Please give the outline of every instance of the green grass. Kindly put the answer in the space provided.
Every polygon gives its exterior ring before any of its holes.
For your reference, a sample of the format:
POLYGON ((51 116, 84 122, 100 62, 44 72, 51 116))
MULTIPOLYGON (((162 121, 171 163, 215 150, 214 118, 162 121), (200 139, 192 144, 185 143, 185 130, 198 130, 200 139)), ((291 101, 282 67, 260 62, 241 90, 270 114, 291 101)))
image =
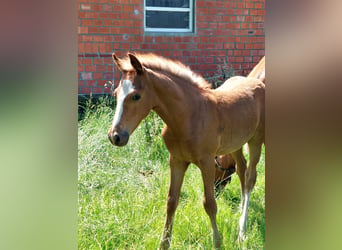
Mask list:
MULTIPOLYGON (((168 152, 165 147, 160 134, 163 125, 161 120, 155 113, 151 113, 140 125, 131 137, 127 146, 121 148, 112 146, 107 137, 107 133, 113 119, 114 111, 106 105, 104 101, 98 105, 87 109, 84 119, 79 121, 78 136, 79 140, 78 159, 79 163, 78 204, 79 227, 78 232, 78 249, 157 249, 162 234, 166 211, 166 200, 169 184, 168 152)), ((223 239, 223 249, 264 249, 265 233, 265 198, 264 149, 258 168, 258 176, 256 185, 252 193, 249 211, 247 238, 242 244, 237 242, 239 213, 238 208, 240 200, 240 186, 238 177, 234 175, 231 182, 217 200, 218 209, 217 220, 218 226, 223 239)), ((180 199, 175 218, 171 249, 213 249, 210 221, 202 205, 203 191, 203 185, 199 169, 192 163, 186 173, 180 199)))

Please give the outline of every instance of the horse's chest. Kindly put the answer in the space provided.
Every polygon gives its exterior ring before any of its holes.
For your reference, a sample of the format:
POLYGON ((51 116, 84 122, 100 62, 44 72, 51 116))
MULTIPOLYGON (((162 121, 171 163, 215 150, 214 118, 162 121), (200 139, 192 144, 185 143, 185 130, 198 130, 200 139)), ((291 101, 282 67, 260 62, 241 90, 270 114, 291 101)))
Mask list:
POLYGON ((190 162, 196 161, 200 153, 199 151, 199 147, 196 145, 196 141, 192 139, 181 138, 179 137, 175 137, 172 135, 167 133, 163 133, 163 138, 166 146, 171 155, 172 155, 180 159, 190 162))

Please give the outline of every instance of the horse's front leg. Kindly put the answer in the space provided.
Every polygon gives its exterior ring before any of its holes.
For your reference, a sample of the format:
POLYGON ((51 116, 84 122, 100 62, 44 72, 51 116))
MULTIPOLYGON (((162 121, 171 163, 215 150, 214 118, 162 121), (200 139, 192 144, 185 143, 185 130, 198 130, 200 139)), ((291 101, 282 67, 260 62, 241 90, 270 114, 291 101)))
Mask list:
POLYGON ((184 175, 188 167, 189 163, 175 158, 170 154, 170 185, 167 200, 167 214, 163 234, 160 246, 161 249, 167 249, 170 247, 172 232, 173 222, 175 211, 177 207, 179 199, 180 192, 183 181, 184 175))
POLYGON ((216 221, 217 207, 216 201, 214 195, 214 189, 215 171, 215 167, 214 156, 211 157, 208 157, 199 161, 198 166, 201 170, 204 186, 204 196, 203 203, 205 210, 209 217, 211 222, 213 234, 213 241, 215 249, 221 249, 221 240, 216 221))

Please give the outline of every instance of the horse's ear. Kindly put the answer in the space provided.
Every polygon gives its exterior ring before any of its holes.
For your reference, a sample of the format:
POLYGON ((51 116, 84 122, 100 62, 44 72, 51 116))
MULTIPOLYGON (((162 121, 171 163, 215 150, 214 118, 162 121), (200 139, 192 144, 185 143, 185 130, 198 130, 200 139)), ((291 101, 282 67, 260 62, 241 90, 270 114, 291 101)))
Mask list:
POLYGON ((112 53, 112 57, 114 62, 118 67, 120 71, 122 70, 121 65, 121 60, 114 54, 116 53, 112 53))
POLYGON ((143 72, 143 67, 139 60, 136 57, 136 56, 130 53, 128 53, 128 55, 130 59, 131 64, 135 70, 136 70, 138 74, 142 74, 143 72))

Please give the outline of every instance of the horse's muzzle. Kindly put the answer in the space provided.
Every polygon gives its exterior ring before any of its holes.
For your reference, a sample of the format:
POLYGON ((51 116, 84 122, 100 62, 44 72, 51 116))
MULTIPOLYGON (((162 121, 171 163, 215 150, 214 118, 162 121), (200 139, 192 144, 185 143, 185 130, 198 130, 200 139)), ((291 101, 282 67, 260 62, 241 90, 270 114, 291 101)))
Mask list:
POLYGON ((112 132, 111 130, 108 134, 108 138, 113 145, 118 146, 125 146, 127 144, 129 137, 129 133, 125 131, 118 131, 112 132))

